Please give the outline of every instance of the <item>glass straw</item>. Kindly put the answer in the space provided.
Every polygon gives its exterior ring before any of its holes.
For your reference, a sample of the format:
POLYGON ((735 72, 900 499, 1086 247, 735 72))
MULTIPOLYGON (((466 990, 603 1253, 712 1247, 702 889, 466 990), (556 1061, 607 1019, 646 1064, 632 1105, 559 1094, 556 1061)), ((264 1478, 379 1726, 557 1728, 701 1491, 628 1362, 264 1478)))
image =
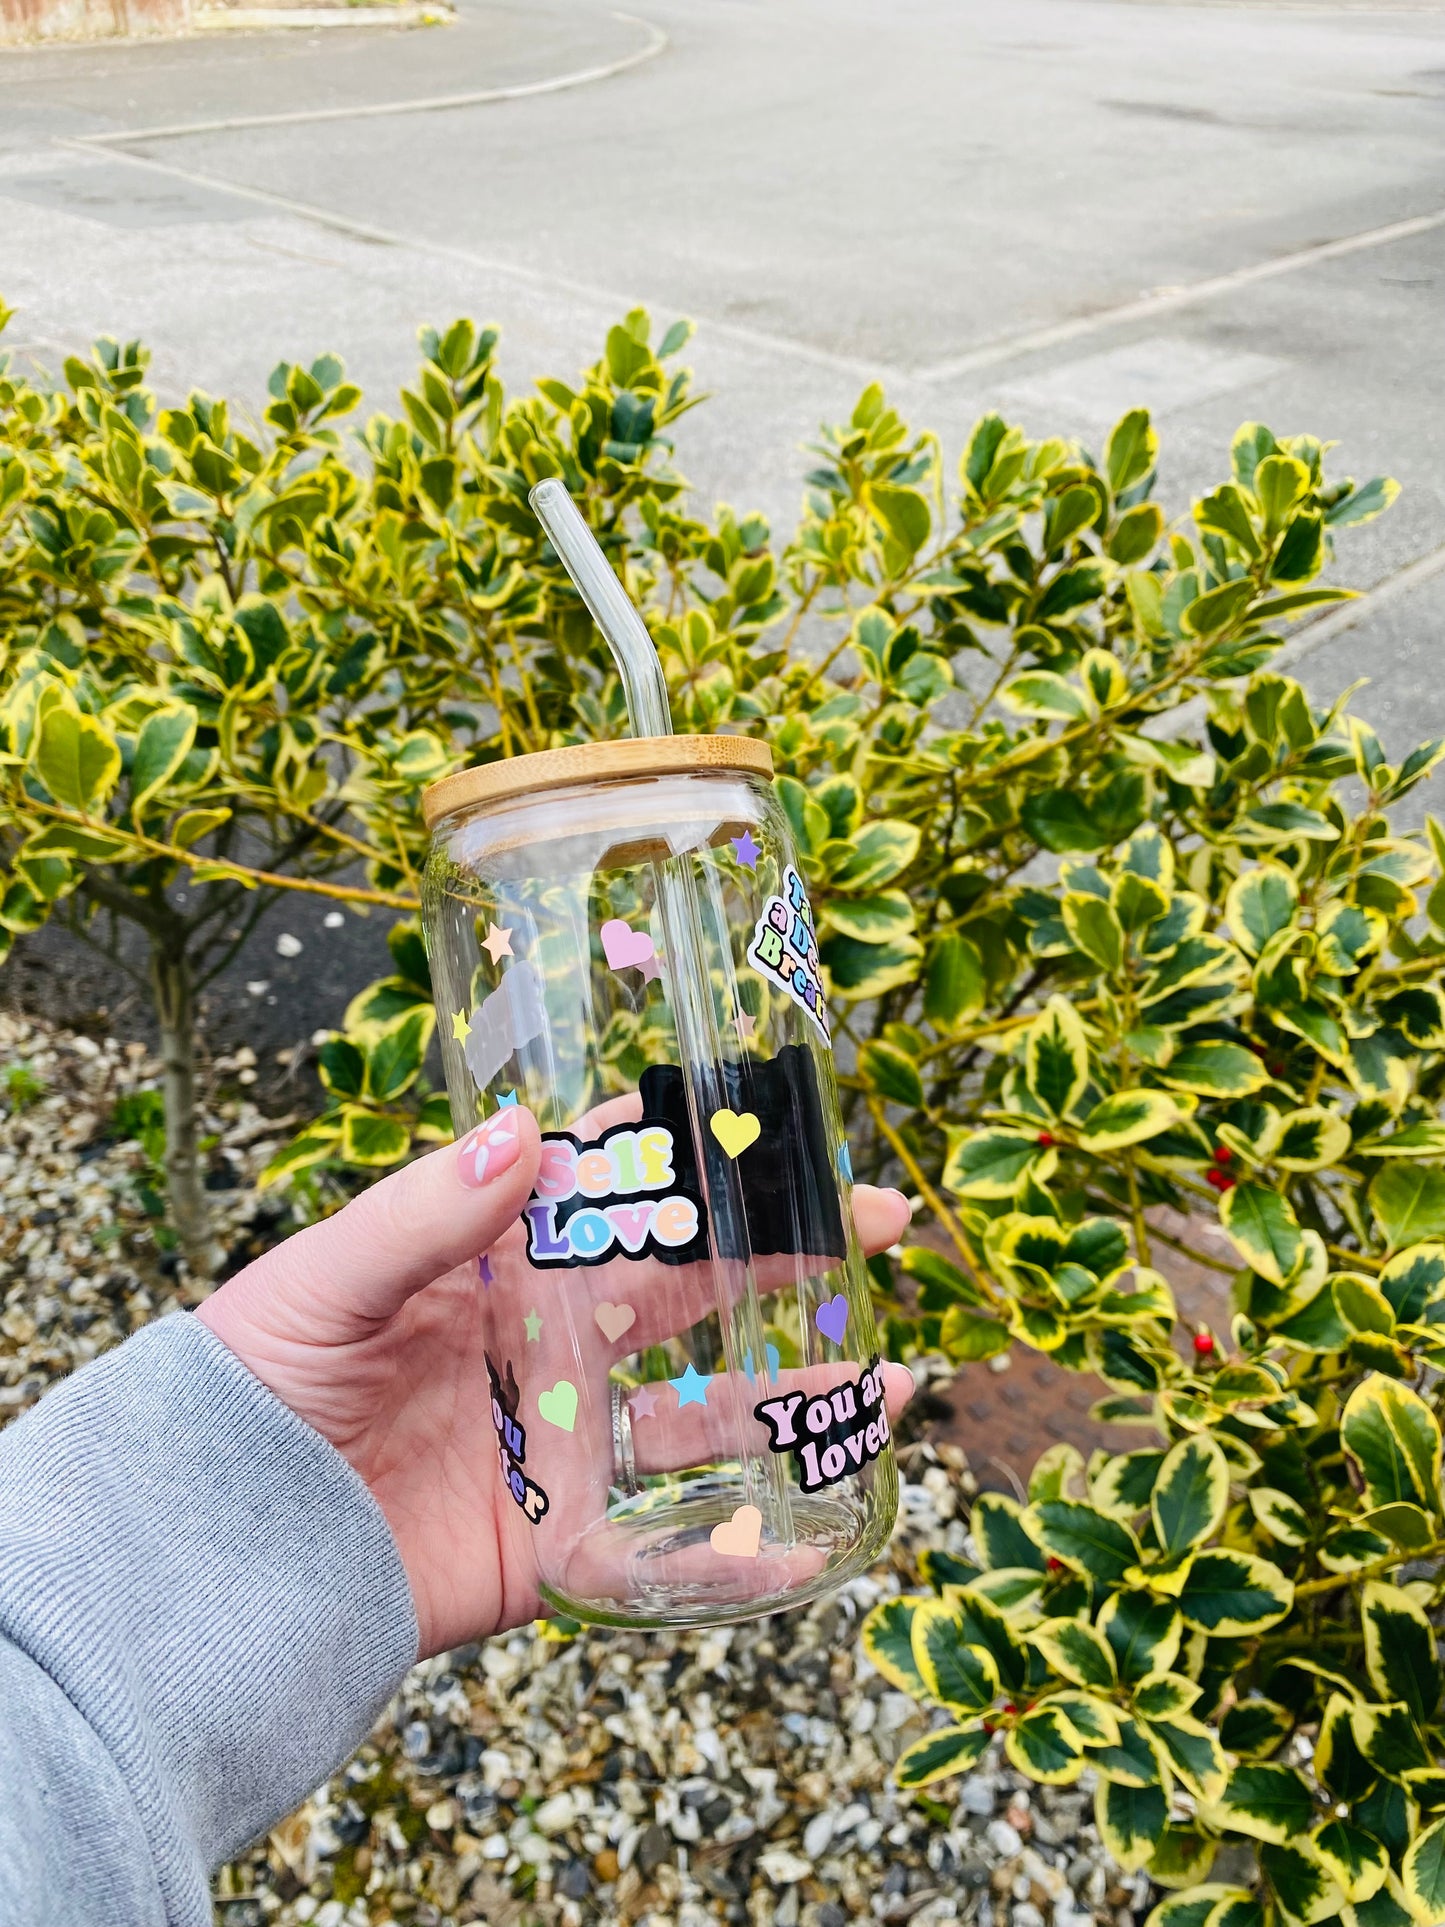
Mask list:
MULTIPOLYGON (((529 503, 617 662, 633 737, 665 737, 674 734, 665 674, 652 637, 563 481, 548 477, 530 490, 529 503)), ((723 1074, 723 1045, 711 990, 699 903, 689 857, 681 856, 653 864, 668 980, 694 1140, 701 1152, 709 1141, 711 1115, 731 1105, 723 1074)), ((756 1380, 765 1394, 768 1382, 767 1342, 756 1288, 739 1174, 732 1159, 721 1160, 721 1185, 710 1183, 705 1153, 699 1156, 699 1176, 712 1225, 711 1244, 714 1266, 737 1263, 723 1258, 721 1247, 748 1252, 737 1302, 745 1306, 743 1339, 757 1364, 756 1380)), ((794 1545, 790 1495, 783 1459, 767 1452, 769 1494, 755 1493, 751 1455, 742 1459, 746 1497, 752 1504, 771 1497, 769 1526, 776 1542, 794 1545)), ((741 1370, 734 1305, 724 1305, 720 1293, 718 1307, 728 1374, 741 1370)))

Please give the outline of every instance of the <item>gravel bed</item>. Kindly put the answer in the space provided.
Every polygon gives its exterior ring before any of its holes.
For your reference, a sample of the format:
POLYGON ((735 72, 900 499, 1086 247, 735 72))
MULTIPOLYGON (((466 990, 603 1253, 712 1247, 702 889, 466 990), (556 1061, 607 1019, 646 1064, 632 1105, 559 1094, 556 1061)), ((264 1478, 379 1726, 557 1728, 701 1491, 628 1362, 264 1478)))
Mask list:
MULTIPOLYGON (((978 1927, 1134 1927, 1149 1903, 1148 1880, 1113 1869, 1093 1829, 1091 1786, 1032 1787, 990 1751, 972 1774, 909 1797, 890 1786, 889 1766, 931 1719, 884 1680, 860 1653, 857 1625, 875 1600, 916 1584, 916 1557, 928 1545, 963 1553, 972 1476, 959 1450, 918 1441, 903 1447, 903 1515, 888 1554, 870 1574, 806 1610, 728 1629, 670 1635, 529 1629, 419 1665, 368 1742, 342 1773, 216 1880, 220 1927, 339 1927, 642 1923, 649 1927, 843 1927, 847 1921, 977 1922, 978 1927)), ((0 1014, 0 1424, 27 1407, 54 1380, 151 1320, 193 1302, 154 1210, 154 1172, 141 1143, 116 1131, 115 1103, 155 1084, 157 1068, 141 1046, 89 1038, 0 1014)), ((256 1067, 246 1051, 211 1064, 206 1120, 218 1228, 233 1268, 290 1228, 285 1207, 251 1187, 283 1129, 246 1096, 256 1067)))

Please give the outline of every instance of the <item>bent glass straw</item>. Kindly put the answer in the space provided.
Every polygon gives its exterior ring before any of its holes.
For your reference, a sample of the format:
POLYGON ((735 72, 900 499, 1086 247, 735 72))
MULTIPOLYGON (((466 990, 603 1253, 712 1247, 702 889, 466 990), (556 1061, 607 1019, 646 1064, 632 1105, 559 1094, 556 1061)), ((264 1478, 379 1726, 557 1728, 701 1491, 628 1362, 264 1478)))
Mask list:
MULTIPOLYGON (((665 674, 651 635, 563 481, 548 477, 529 492, 529 503, 618 664, 633 737, 663 737, 674 734, 665 674)), ((722 1071, 723 1047, 711 991, 701 916, 689 857, 683 856, 653 865, 680 1057, 693 1073, 684 1079, 695 1143, 705 1146, 713 1113, 731 1106, 722 1071)), ((738 1297, 728 1305, 719 1293, 718 1312, 729 1374, 740 1371, 739 1339, 762 1364, 758 1382, 767 1385, 767 1344, 747 1238, 745 1210, 736 1164, 724 1158, 718 1184, 711 1183, 703 1156, 698 1169, 713 1227, 713 1262, 723 1266, 721 1247, 749 1253, 738 1297), (743 1304, 746 1329, 739 1334, 733 1305, 743 1304)), ((753 1458, 743 1457, 745 1493, 750 1503, 771 1497, 771 1534, 784 1545, 794 1544, 790 1495, 783 1460, 767 1454, 769 1494, 756 1493, 753 1458)))

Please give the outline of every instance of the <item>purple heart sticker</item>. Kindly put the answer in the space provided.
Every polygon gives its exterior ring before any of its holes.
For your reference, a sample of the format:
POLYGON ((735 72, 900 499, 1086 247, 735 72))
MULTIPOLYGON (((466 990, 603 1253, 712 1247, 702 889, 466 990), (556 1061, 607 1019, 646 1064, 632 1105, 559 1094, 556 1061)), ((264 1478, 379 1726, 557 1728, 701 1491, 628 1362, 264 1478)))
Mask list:
POLYGON ((814 1315, 815 1324, 820 1332, 834 1343, 841 1345, 849 1317, 849 1307, 845 1296, 840 1292, 817 1308, 814 1315))

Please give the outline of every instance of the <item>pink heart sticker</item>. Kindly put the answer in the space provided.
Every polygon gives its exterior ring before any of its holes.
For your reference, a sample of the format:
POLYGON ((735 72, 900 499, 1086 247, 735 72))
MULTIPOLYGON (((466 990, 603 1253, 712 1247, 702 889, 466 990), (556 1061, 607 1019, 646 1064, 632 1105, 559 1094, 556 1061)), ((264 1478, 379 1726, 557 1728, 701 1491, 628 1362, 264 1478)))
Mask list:
POLYGON ((817 1307, 814 1314, 814 1321, 818 1330, 835 1344, 841 1345, 848 1321, 849 1309, 846 1297, 841 1292, 817 1307))
POLYGON ((616 971, 623 968, 644 966, 655 957, 655 948, 652 937, 645 931, 634 931, 624 919, 612 919, 602 924, 600 934, 604 954, 609 967, 616 971))
POLYGON ((710 1533, 710 1542, 714 1551, 725 1556, 754 1559, 759 1555, 762 1521, 761 1511, 755 1506, 746 1504, 737 1508, 730 1519, 715 1526, 710 1533))
POLYGON ((615 1342, 633 1326, 637 1315, 634 1307, 603 1301, 594 1307, 594 1319, 599 1328, 610 1341, 615 1342))

